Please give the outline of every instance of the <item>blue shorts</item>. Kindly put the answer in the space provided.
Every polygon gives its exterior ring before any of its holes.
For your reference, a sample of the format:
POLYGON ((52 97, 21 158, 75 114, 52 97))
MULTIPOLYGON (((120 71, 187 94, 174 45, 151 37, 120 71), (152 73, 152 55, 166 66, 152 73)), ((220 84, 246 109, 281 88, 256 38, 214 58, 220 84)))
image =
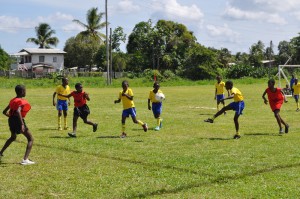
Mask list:
POLYGON ((223 94, 218 94, 220 95, 216 95, 216 98, 217 102, 218 102, 223 99, 224 99, 225 95, 223 94))
POLYGON ((162 103, 160 102, 158 103, 152 103, 152 109, 154 116, 156 115, 160 115, 162 111, 162 103))
POLYGON ((132 117, 136 117, 136 112, 135 107, 134 107, 127 109, 123 110, 122 115, 124 117, 129 117, 129 115, 132 117))
POLYGON ((228 105, 229 106, 232 108, 233 111, 234 109, 237 115, 241 115, 243 110, 244 110, 245 105, 244 102, 245 101, 240 101, 238 102, 233 102, 228 105))
POLYGON ((294 95, 294 99, 297 100, 299 99, 299 95, 294 95))
POLYGON ((61 111, 62 110, 67 111, 68 109, 68 104, 67 100, 57 100, 57 105, 56 106, 57 110, 61 111))

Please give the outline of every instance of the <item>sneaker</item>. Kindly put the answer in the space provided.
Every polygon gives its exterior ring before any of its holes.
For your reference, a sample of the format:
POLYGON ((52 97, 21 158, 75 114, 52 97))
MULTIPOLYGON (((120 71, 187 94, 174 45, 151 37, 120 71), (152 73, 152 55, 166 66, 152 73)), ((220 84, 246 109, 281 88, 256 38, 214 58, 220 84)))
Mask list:
POLYGON ((300 110, 298 107, 296 110, 296 112, 299 112, 300 110))
POLYGON ((144 132, 147 132, 148 128, 147 124, 145 122, 143 126, 142 124, 142 126, 144 130, 144 132))
POLYGON ((73 133, 69 133, 67 134, 71 137, 76 138, 76 133, 71 132, 73 133))
POLYGON ((29 165, 34 164, 36 163, 28 159, 24 160, 24 158, 20 164, 23 165, 29 165))
POLYGON ((58 130, 61 131, 62 131, 62 127, 58 127, 58 130))
POLYGON ((163 127, 162 126, 163 119, 161 119, 159 129, 163 127))
POLYGON ((288 133, 289 131, 289 125, 286 125, 285 128, 285 133, 288 133))
POLYGON ((279 134, 283 134, 284 133, 282 128, 280 128, 279 133, 279 134))
POLYGON ((69 130, 69 127, 64 127, 64 130, 69 130))
POLYGON ((96 132, 97 130, 98 125, 99 124, 95 123, 93 125, 93 132, 96 132))
POLYGON ((158 126, 154 128, 155 131, 159 131, 160 129, 160 127, 158 126))
POLYGON ((126 138, 127 136, 128 135, 124 132, 123 132, 120 137, 121 138, 126 138))
POLYGON ((235 134, 237 135, 234 135, 233 139, 240 139, 241 137, 242 136, 235 134))
POLYGON ((225 110, 224 115, 226 115, 227 114, 225 110))
POLYGON ((205 120, 204 121, 204 122, 213 123, 214 122, 213 119, 209 118, 205 120))

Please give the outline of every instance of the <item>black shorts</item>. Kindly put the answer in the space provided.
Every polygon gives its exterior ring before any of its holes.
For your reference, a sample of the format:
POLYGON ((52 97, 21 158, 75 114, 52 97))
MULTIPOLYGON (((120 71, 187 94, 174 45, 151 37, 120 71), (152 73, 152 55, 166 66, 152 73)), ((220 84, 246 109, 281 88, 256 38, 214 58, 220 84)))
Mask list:
MULTIPOLYGON (((21 132, 22 128, 22 124, 18 116, 11 116, 10 118, 9 116, 8 122, 10 129, 11 132, 17 134, 21 134, 22 130, 21 132)), ((27 127, 24 119, 22 119, 26 130, 27 129, 28 129, 27 127)))
POLYGON ((88 108, 87 104, 84 105, 80 107, 74 107, 74 116, 76 116, 82 118, 83 120, 87 118, 87 117, 90 113, 89 106, 88 108))

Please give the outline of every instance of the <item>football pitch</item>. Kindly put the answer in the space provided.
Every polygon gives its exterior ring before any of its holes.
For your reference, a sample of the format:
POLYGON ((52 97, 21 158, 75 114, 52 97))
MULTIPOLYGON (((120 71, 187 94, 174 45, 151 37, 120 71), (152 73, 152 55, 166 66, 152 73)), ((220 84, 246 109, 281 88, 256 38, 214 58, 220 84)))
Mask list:
MULTIPOLYGON (((296 112, 296 104, 293 98, 288 98, 289 102, 283 105, 280 114, 290 127, 290 132, 280 136, 276 120, 268 105, 264 104, 261 96, 268 83, 234 84, 243 94, 245 99, 245 109, 243 115, 239 118, 241 139, 237 140, 232 139, 235 132, 233 120, 234 112, 230 112, 217 118, 213 124, 202 122, 216 112, 216 102, 214 98, 214 85, 164 87, 162 82, 161 89, 167 98, 163 103, 163 128, 159 131, 153 131, 156 123, 151 111, 147 110, 147 101, 150 87, 132 87, 137 113, 137 118, 148 124, 149 132, 144 132, 141 126, 134 124, 129 117, 126 121, 126 132, 128 137, 124 139, 119 138, 121 131, 121 122, 122 104, 114 104, 121 88, 83 88, 89 94, 91 99, 88 103, 91 113, 87 119, 99 123, 97 132, 93 133, 91 127, 78 119, 77 138, 69 138, 66 130, 57 131, 57 112, 52 103, 52 95, 55 88, 28 89, 26 98, 32 107, 25 120, 35 139, 29 158, 38 164, 23 166, 19 164, 23 157, 27 141, 23 135, 19 135, 16 141, 5 152, 0 165, 1 180, 0 187, 0 198, 171 198, 299 198, 300 170, 300 124, 300 112, 296 112)), ((0 115, 0 148, 10 135, 6 116, 0 115)), ((15 95, 14 89, 0 89, 1 112, 15 95)), ((68 126, 72 128, 73 98, 68 113, 68 126)), ((233 100, 226 100, 227 104, 233 100)))

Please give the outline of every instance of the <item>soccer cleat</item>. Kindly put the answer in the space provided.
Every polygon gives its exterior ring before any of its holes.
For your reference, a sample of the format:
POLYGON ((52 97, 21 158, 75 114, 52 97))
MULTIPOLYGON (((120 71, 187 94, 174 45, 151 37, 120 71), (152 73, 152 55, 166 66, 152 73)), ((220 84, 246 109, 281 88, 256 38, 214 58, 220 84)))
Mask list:
POLYGON ((99 124, 95 123, 93 125, 93 132, 96 132, 97 130, 98 125, 99 124))
POLYGON ((213 119, 209 118, 205 120, 204 121, 204 122, 213 123, 214 122, 213 119))
POLYGON ((62 131, 62 127, 58 127, 58 130, 61 131, 62 131))
POLYGON ((285 128, 285 133, 288 133, 289 131, 289 125, 286 125, 285 128))
POLYGON ((69 130, 69 127, 64 127, 64 130, 69 130))
POLYGON ((280 128, 279 133, 279 134, 283 134, 284 133, 282 128, 280 128))
POLYGON ((237 134, 235 135, 234 135, 233 139, 240 139, 241 137, 241 136, 237 134))
POLYGON ((23 165, 29 165, 34 164, 36 163, 28 159, 24 160, 24 158, 20 164, 23 165))
POLYGON ((154 128, 155 131, 159 131, 160 129, 160 127, 158 126, 154 128))
POLYGON ((77 138, 76 133, 71 132, 73 133, 68 133, 69 136, 73 138, 76 138, 76 136, 77 138))
POLYGON ((162 126, 163 119, 161 119, 159 129, 163 127, 162 126))
POLYGON ((145 122, 143 126, 142 124, 142 126, 144 130, 144 132, 147 132, 148 128, 147 124, 145 122))
POLYGON ((299 112, 300 110, 298 107, 296 110, 296 112, 299 112))
POLYGON ((127 136, 128 135, 124 132, 123 132, 120 137, 121 138, 126 138, 127 136))

